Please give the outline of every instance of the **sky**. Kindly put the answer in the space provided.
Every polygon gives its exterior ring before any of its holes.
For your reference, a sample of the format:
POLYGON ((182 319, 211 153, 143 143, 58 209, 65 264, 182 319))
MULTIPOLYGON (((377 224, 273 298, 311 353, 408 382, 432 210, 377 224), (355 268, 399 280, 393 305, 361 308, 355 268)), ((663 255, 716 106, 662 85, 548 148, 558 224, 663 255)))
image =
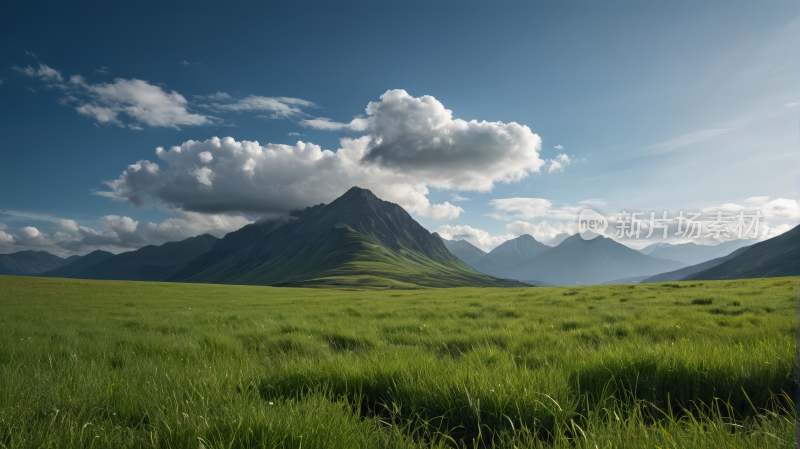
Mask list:
MULTIPOLYGON (((670 218, 685 210, 760 211, 760 240, 800 224, 800 117, 798 105, 798 46, 800 9, 795 1, 610 2, 297 2, 272 5, 262 2, 106 3, 6 2, 0 10, 0 124, 0 253, 42 249, 63 257, 103 249, 117 253, 206 233, 219 237, 258 219, 333 200, 355 184, 402 206, 425 227, 448 238, 464 238, 487 251, 507 240, 526 233, 547 244, 559 234, 575 232, 574 219, 588 205, 612 217, 623 211, 668 211, 670 218)), ((620 238, 638 249, 653 241, 620 238)), ((697 243, 712 244, 724 239, 704 235, 697 243)), ((669 242, 686 242, 670 233, 669 242)))

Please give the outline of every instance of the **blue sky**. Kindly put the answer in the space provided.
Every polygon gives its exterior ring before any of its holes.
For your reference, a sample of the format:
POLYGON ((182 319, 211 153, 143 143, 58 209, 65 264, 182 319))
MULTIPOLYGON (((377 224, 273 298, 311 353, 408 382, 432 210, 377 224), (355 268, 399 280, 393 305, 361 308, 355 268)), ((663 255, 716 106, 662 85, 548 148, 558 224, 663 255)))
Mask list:
POLYGON ((428 230, 464 237, 485 249, 525 232, 544 241, 569 227, 570 218, 581 205, 597 205, 605 211, 705 209, 724 205, 765 209, 772 235, 800 221, 800 177, 797 49, 800 12, 796 2, 464 2, 296 2, 279 6, 259 3, 95 4, 82 5, 14 3, 1 7, 0 125, 5 139, 0 167, 0 253, 37 248, 65 255, 101 248, 116 252, 208 232, 219 236, 261 216, 334 199, 350 180, 406 207, 428 230), (235 147, 245 141, 274 146, 280 160, 244 157, 235 147), (159 178, 134 177, 129 166, 141 160, 159 164, 159 178), (344 147, 341 138, 348 138, 357 160, 330 157, 332 166, 314 159, 344 147), (428 119, 444 120, 436 130, 407 125, 428 119), (213 138, 231 137, 235 143, 215 153, 213 138), (451 145, 439 148, 431 142, 444 135, 455 137, 451 145), (404 146, 422 143, 428 149, 409 154, 404 146), (214 165, 238 157, 242 163, 235 168, 214 165), (184 144, 183 153, 168 151, 184 144), (316 147, 297 147, 298 140, 316 147))

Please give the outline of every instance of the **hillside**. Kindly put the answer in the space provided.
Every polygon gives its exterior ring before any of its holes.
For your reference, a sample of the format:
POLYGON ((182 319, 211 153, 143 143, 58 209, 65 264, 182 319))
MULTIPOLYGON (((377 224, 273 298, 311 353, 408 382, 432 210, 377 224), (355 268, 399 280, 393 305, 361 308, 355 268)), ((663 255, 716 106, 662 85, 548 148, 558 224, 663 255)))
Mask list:
POLYGON ((83 271, 93 267, 105 261, 114 256, 114 254, 106 251, 97 250, 88 254, 73 262, 52 270, 46 271, 37 275, 43 277, 60 277, 69 278, 74 277, 83 271))
POLYGON ((70 258, 64 259, 44 251, 35 251, 27 250, 9 254, 4 254, 0 255, 0 275, 32 275, 40 273, 60 267, 79 259, 81 256, 71 256, 70 258))
POLYGON ((678 281, 707 269, 714 267, 737 256, 747 250, 748 246, 743 248, 740 248, 729 255, 680 269, 674 271, 663 273, 644 279, 639 283, 648 283, 665 282, 678 281))
POLYGON ((647 275, 652 275, 685 267, 684 263, 650 257, 608 238, 600 236, 591 240, 585 240, 577 234, 568 238, 557 246, 546 250, 509 273, 511 279, 533 279, 555 285, 568 286, 598 284, 615 280, 647 275))
POLYGON ((495 248, 472 265, 478 271, 499 277, 508 278, 511 272, 523 263, 531 259, 546 250, 552 248, 538 241, 532 236, 526 234, 519 237, 507 241, 495 248))
POLYGON ((755 240, 743 239, 737 239, 715 245, 700 245, 692 242, 676 245, 667 244, 653 249, 648 255, 655 258, 666 259, 682 262, 689 265, 695 265, 718 258, 726 256, 738 249, 755 243, 755 240))
POLYGON ((451 253, 440 238, 432 234, 420 225, 400 206, 380 199, 368 190, 355 187, 328 205, 318 205, 296 213, 293 221, 268 229, 247 227, 226 236, 205 255, 189 262, 163 277, 164 281, 236 284, 301 286, 347 286, 388 287, 525 286, 520 282, 498 279, 475 271, 451 253), (242 232, 253 233, 253 240, 241 238, 242 232), (245 242, 232 245, 223 251, 222 246, 232 242, 245 242))
POLYGON ((486 255, 486 253, 465 240, 451 240, 440 237, 437 233, 433 233, 434 236, 439 236, 449 251, 454 255, 472 267, 479 260, 486 255))
POLYGON ((207 234, 190 238, 177 242, 169 242, 159 246, 149 245, 133 251, 123 253, 109 257, 99 263, 66 277, 85 279, 128 280, 149 281, 156 280, 175 268, 208 251, 218 239, 210 235, 207 234))
POLYGON ((800 275, 800 225, 785 233, 762 242, 754 244, 735 257, 711 268, 689 276, 682 280, 711 280, 795 276, 800 275))

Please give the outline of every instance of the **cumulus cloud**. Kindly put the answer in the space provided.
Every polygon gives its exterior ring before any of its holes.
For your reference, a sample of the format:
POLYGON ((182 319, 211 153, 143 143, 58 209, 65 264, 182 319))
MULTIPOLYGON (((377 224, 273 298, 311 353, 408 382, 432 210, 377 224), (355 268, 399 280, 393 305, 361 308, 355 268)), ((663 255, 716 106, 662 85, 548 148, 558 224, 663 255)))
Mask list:
POLYGON ((160 245, 167 242, 181 240, 206 233, 220 237, 251 222, 246 217, 226 214, 203 214, 181 211, 176 211, 176 217, 168 219, 160 223, 144 223, 125 216, 110 215, 100 218, 98 229, 78 225, 74 220, 64 219, 46 219, 53 224, 51 233, 46 233, 35 227, 30 226, 7 232, 0 230, 0 253, 10 253, 26 250, 44 250, 63 258, 75 254, 85 254, 98 249, 118 253, 139 248, 146 245, 160 245))
POLYGON ((563 169, 573 161, 568 155, 562 153, 558 155, 557 154, 556 158, 548 160, 549 165, 548 169, 548 173, 551 173, 565 170, 563 169))
POLYGON ((466 121, 452 118, 452 112, 431 96, 413 97, 404 90, 389 90, 381 96, 381 102, 370 102, 366 110, 370 121, 372 134, 364 160, 385 167, 389 167, 432 179, 431 185, 442 188, 458 188, 479 191, 490 191, 496 182, 516 182, 528 176, 529 172, 538 172, 544 163, 540 157, 541 139, 526 126, 514 123, 466 121))
POLYGON ((303 136, 305 135, 297 132, 290 132, 286 135, 293 136, 303 136))
POLYGON ((428 192, 424 179, 415 178, 399 172, 359 162, 367 150, 369 136, 358 139, 342 139, 342 148, 336 153, 302 142, 292 145, 269 144, 262 146, 256 142, 236 141, 231 138, 213 138, 203 142, 190 141, 167 150, 158 147, 157 154, 165 166, 162 170, 158 163, 143 160, 129 166, 118 179, 105 182, 111 191, 94 192, 95 194, 129 202, 155 201, 165 204, 171 209, 205 213, 220 213, 235 212, 252 214, 279 213, 323 202, 328 203, 355 185, 371 189, 382 198, 395 202, 422 216, 434 219, 456 218, 464 210, 449 203, 431 204, 427 198, 428 192), (197 163, 202 153, 209 153, 207 165, 199 168, 197 163))
POLYGON ((1 230, 0 231, 0 244, 13 244, 14 240, 12 236, 1 230))
POLYGON ((23 68, 12 65, 12 69, 30 77, 35 77, 45 81, 55 81, 62 82, 63 78, 59 71, 55 70, 44 64, 39 63, 39 68, 35 69, 30 66, 23 68))
POLYGON ((413 213, 436 220, 456 218, 465 210, 450 203, 431 204, 427 197, 428 186, 461 191, 489 191, 496 183, 517 181, 540 169, 544 162, 538 156, 542 141, 525 125, 452 120, 451 113, 432 97, 413 98, 402 90, 388 92, 367 107, 371 133, 359 138, 341 138, 339 150, 333 152, 302 141, 292 145, 267 144, 216 137, 205 141, 189 141, 169 149, 158 148, 156 153, 164 166, 143 159, 127 168, 118 179, 104 183, 111 189, 96 194, 137 204, 147 201, 163 203, 173 209, 207 213, 284 213, 292 209, 331 201, 355 185, 373 190, 378 196, 401 205, 413 213))
POLYGON ((561 145, 557 145, 553 147, 558 150, 562 150, 565 148, 561 145))
POLYGON ((471 199, 467 197, 461 196, 461 195, 457 193, 452 193, 451 196, 453 201, 459 201, 457 202, 464 201, 470 201, 471 199))

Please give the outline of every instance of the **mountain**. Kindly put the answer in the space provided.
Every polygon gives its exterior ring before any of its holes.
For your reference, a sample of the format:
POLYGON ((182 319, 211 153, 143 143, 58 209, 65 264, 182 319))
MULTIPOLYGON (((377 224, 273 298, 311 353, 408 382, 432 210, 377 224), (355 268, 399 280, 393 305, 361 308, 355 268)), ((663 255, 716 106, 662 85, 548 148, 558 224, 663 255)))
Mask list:
POLYGON ((684 267, 684 263, 650 257, 608 238, 601 236, 586 241, 578 234, 574 234, 555 247, 545 250, 509 273, 511 279, 533 279, 551 284, 564 286, 600 284, 604 282, 638 276, 651 275, 684 267))
POLYGON ((567 233, 560 233, 555 236, 546 242, 547 245, 553 247, 558 245, 571 236, 567 233))
POLYGON ((466 263, 471 266, 484 256, 486 255, 486 253, 465 240, 451 240, 445 239, 436 233, 432 234, 439 237, 450 252, 457 257, 466 263))
POLYGON ((112 253, 100 250, 96 250, 80 258, 73 262, 57 268, 38 274, 38 276, 45 277, 58 277, 67 278, 74 277, 81 272, 101 263, 114 256, 112 253))
POLYGON ((675 245, 663 242, 658 242, 660 243, 654 243, 647 246, 639 250, 642 254, 649 255, 655 250, 659 248, 675 246, 675 245))
MULTIPOLYGON (((35 251, 27 250, 9 254, 0 255, 0 275, 32 275, 40 273, 60 267, 68 263, 66 260, 45 251, 35 251)), ((70 259, 74 260, 80 256, 71 256, 70 259)))
POLYGON ((656 248, 648 255, 656 258, 673 260, 685 263, 689 265, 694 265, 725 256, 742 247, 751 245, 756 241, 749 239, 738 239, 711 246, 707 245, 700 245, 692 242, 676 245, 670 245, 656 248))
POLYGON ((650 276, 638 276, 621 279, 618 279, 610 281, 603 282, 602 285, 609 285, 632 284, 637 284, 650 276))
MULTIPOLYGON (((98 263, 65 277, 84 279, 125 280, 148 281, 156 280, 165 275, 169 272, 211 249, 218 239, 210 235, 207 234, 190 238, 177 242, 169 242, 159 246, 149 245, 137 250, 114 255, 98 263)), ((103 258, 102 254, 93 256, 97 258, 103 258)))
POLYGON ((500 286, 526 286, 519 282, 495 278, 475 271, 450 252, 441 238, 432 234, 420 225, 399 205, 381 200, 368 190, 354 187, 328 205, 320 204, 295 213, 292 221, 269 227, 245 227, 226 236, 215 244, 208 253, 192 260, 163 277, 164 281, 264 285, 299 286, 415 287, 500 286))
POLYGON ((511 271, 516 268, 521 264, 531 259, 551 247, 539 242, 532 236, 526 234, 519 237, 507 241, 490 251, 473 264, 469 264, 478 271, 492 275, 497 277, 508 278, 511 271))
POLYGON ((720 264, 687 277, 681 280, 706 280, 760 278, 767 277, 796 276, 800 275, 800 225, 785 233, 767 240, 754 244, 738 255, 720 264))
POLYGON ((670 272, 659 274, 645 279, 640 282, 641 284, 648 283, 665 282, 678 281, 699 272, 716 266, 737 256, 747 250, 748 247, 743 247, 736 250, 729 255, 725 256, 670 272))

